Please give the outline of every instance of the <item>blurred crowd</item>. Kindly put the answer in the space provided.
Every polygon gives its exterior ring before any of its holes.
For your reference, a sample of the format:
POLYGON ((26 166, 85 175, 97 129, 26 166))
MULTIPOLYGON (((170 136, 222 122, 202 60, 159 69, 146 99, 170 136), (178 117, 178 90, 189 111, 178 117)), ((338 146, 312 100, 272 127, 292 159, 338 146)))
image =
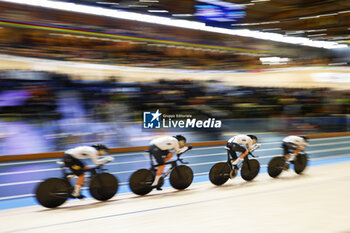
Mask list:
MULTIPOLYGON (((202 140, 206 137, 212 140, 219 139, 223 131, 239 131, 250 130, 263 132, 273 130, 283 131, 286 126, 288 131, 297 127, 301 130, 337 131, 346 130, 346 116, 350 108, 350 92, 325 89, 260 88, 239 86, 232 86, 215 81, 195 81, 185 80, 177 81, 161 80, 150 83, 119 82, 117 77, 112 77, 104 82, 72 80, 68 75, 34 71, 7 70, 0 73, 0 144, 13 145, 13 153, 20 149, 18 143, 19 139, 23 147, 27 146, 25 142, 32 148, 38 147, 43 148, 41 152, 65 149, 73 145, 80 145, 86 143, 104 142, 112 147, 136 145, 143 145, 147 143, 147 136, 152 136, 154 132, 141 132, 142 122, 142 115, 144 111, 154 111, 158 109, 164 114, 180 114, 191 115, 195 118, 200 119, 214 118, 223 121, 223 126, 220 130, 206 132, 200 131, 194 133, 201 136, 195 140, 202 140), (284 122, 286 118, 294 119, 292 125, 282 126, 275 122, 284 122), (300 122, 299 118, 304 119, 319 119, 310 123, 300 122), (334 123, 324 121, 327 119, 342 119, 334 123)), ((0 150, 0 154, 9 154, 5 152, 0 150)))
MULTIPOLYGON (((153 26, 130 22, 89 17, 83 16, 79 17, 57 12, 48 14, 45 10, 37 8, 30 11, 18 7, 0 9, 0 20, 5 21, 0 30, 0 50, 5 54, 51 59, 91 62, 97 63, 119 65, 164 68, 223 70, 250 70, 266 68, 271 68, 260 63, 258 49, 270 49, 265 45, 259 45, 256 40, 233 38, 218 34, 213 35, 203 34, 197 31, 173 28, 170 30, 161 26, 153 26), (124 39, 109 37, 94 36, 93 32, 116 34, 126 37, 124 39), (60 29, 77 29, 92 32, 92 34, 76 33, 68 31, 63 31, 60 29), (202 46, 182 46, 182 42, 202 44, 202 46), (228 49, 214 49, 208 45, 228 46, 228 49), (158 39, 171 40, 170 43, 157 42, 158 39), (41 30, 46 26, 52 27, 48 30, 41 30), (142 39, 127 39, 134 36, 142 39), (231 51, 230 47, 235 47, 239 49, 231 51), (10 23, 18 23, 16 28, 10 23), (246 55, 250 52, 257 56, 246 55), (150 38, 146 42, 143 38, 150 38), (171 41, 175 41, 173 45, 171 41)), ((313 56, 307 59, 290 60, 288 64, 274 64, 274 67, 284 67, 292 65, 326 65, 331 61, 327 59, 320 59, 313 56)), ((275 45, 271 44, 271 49, 275 45)))
POLYGON ((229 53, 208 51, 189 49, 189 47, 175 48, 175 46, 166 47, 160 44, 146 44, 146 42, 118 41, 111 39, 92 39, 87 37, 81 38, 72 34, 67 36, 62 36, 58 34, 30 30, 14 29, 13 28, 3 30, 2 37, 0 35, 0 48, 4 54, 39 58, 72 61, 77 61, 98 63, 114 65, 121 65, 145 67, 166 68, 223 70, 244 69, 254 69, 263 68, 257 58, 250 58, 229 53))
POLYGON ((218 140, 223 131, 252 130, 256 131, 283 130, 280 125, 275 124, 283 119, 293 119, 293 125, 287 125, 289 132, 294 127, 304 130, 337 131, 346 130, 346 116, 349 112, 350 106, 350 92, 325 89, 260 88, 239 86, 232 86, 215 81, 195 81, 185 80, 177 81, 161 80, 150 83, 119 82, 117 77, 111 77, 108 81, 98 82, 73 80, 67 75, 34 71, 8 70, 0 72, 0 155, 9 153, 1 150, 1 145, 14 146, 12 152, 21 151, 19 147, 40 148, 39 152, 62 150, 72 146, 90 143, 103 142, 112 147, 138 145, 146 145, 148 138, 142 138, 155 132, 141 132, 143 111, 154 111, 158 109, 164 114, 186 114, 198 119, 216 118, 223 121, 222 129, 211 132, 198 131, 200 141, 207 136, 212 140, 218 140), (318 119, 318 122, 308 123, 301 123, 299 119, 318 119), (334 123, 324 121, 335 118, 341 120, 334 123))
POLYGON ((233 86, 215 80, 205 81, 179 80, 160 80, 149 83, 125 82, 119 82, 118 77, 112 77, 105 81, 95 81, 73 80, 67 75, 38 71, 5 70, 0 73, 0 97, 1 115, 21 114, 31 116, 36 113, 38 117, 46 117, 55 119, 60 118, 58 103, 59 98, 66 98, 59 93, 74 92, 78 101, 83 105, 84 112, 90 117, 103 121, 116 121, 112 116, 122 116, 112 112, 120 110, 120 104, 128 108, 127 119, 131 121, 138 121, 142 116, 141 112, 159 108, 165 113, 172 114, 183 111, 199 117, 219 117, 223 119, 249 118, 288 117, 303 117, 314 116, 321 117, 348 114, 350 105, 350 92, 333 90, 325 88, 304 89, 300 88, 278 88, 233 86))

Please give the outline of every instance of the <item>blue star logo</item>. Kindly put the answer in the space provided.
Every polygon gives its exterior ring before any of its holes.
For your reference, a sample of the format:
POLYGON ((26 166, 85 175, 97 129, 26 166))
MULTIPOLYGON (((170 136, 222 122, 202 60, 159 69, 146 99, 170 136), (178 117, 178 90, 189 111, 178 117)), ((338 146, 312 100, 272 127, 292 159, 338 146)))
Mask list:
POLYGON ((143 128, 146 129, 156 129, 161 128, 161 122, 160 117, 162 113, 160 113, 159 109, 155 112, 144 112, 143 115, 143 128))

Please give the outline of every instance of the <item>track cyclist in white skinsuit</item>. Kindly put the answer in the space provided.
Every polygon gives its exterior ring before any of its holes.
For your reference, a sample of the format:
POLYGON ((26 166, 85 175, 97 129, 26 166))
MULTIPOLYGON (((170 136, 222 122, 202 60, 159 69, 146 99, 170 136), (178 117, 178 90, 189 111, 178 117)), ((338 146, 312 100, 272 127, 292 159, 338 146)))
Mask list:
POLYGON ((160 137, 155 139, 150 142, 149 150, 150 154, 154 157, 159 165, 160 165, 157 170, 155 179, 152 185, 152 186, 157 187, 158 190, 162 190, 158 187, 158 183, 161 176, 165 167, 164 163, 171 159, 173 155, 174 154, 168 150, 173 150, 179 155, 192 148, 192 146, 191 145, 185 146, 186 140, 185 136, 179 135, 175 135, 177 136, 166 136, 160 137))
POLYGON ((292 135, 284 138, 282 142, 283 154, 286 161, 284 168, 286 170, 288 170, 289 166, 289 163, 293 163, 295 158, 299 153, 301 151, 308 146, 308 142, 307 144, 308 138, 305 136, 296 136, 292 135))
MULTIPOLYGON (((235 169, 231 170, 233 171, 238 169, 237 165, 242 158, 243 160, 245 156, 246 157, 249 152, 253 152, 255 150, 260 147, 260 144, 256 144, 257 140, 258 140, 256 136, 254 135, 236 135, 228 140, 226 147, 228 149, 228 153, 230 154, 232 159, 231 162, 235 169), (238 157, 236 153, 237 152, 241 152, 241 155, 238 157)), ((231 176, 235 176, 232 173, 231 176)))
POLYGON ((95 165, 102 165, 106 163, 114 160, 114 157, 108 156, 102 159, 98 160, 98 156, 102 156, 108 153, 108 149, 105 145, 101 144, 97 144, 90 146, 81 146, 70 149, 66 151, 63 157, 63 161, 66 167, 70 168, 70 169, 78 178, 74 187, 71 197, 81 199, 85 197, 80 194, 80 190, 84 183, 84 172, 89 168, 80 159, 90 158, 95 165))

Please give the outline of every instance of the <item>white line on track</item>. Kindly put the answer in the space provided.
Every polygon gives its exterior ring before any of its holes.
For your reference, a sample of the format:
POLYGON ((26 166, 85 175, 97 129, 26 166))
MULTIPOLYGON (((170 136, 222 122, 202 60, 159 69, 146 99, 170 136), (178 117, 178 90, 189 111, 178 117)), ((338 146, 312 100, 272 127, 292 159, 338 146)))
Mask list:
POLYGON ((329 152, 333 151, 346 150, 350 149, 350 147, 338 147, 340 148, 329 149, 315 150, 307 152, 310 153, 318 153, 329 152))
MULTIPOLYGON (((0 187, 4 186, 17 185, 33 183, 37 183, 43 181, 41 180, 37 180, 33 181, 28 181, 20 182, 8 183, 0 184, 0 187)), ((328 156, 315 158, 311 158, 308 160, 313 161, 314 161, 331 158, 338 158, 346 156, 349 156, 349 152, 348 154, 343 154, 335 156, 328 156)), ((199 163, 190 164, 191 168, 193 166, 199 166, 203 165, 214 164, 218 162, 225 162, 226 160, 224 161, 214 161, 199 163)), ((136 170, 130 170, 128 171, 123 171, 115 172, 111 172, 111 174, 131 173, 135 171, 136 170)), ((271 158, 276 156, 280 156, 278 153, 277 155, 273 155, 260 157, 257 159, 267 158, 271 158)), ((261 167, 266 167, 266 165, 261 165, 261 167)), ((121 183, 119 184, 124 184, 125 182, 121 183)), ((193 174, 196 175, 196 174, 197 173, 193 174)), ((349 146, 348 148, 350 148, 349 146)))
POLYGON ((42 181, 44 180, 31 180, 33 181, 28 181, 18 182, 8 183, 0 184, 0 187, 6 186, 19 185, 26 184, 37 183, 42 181))
POLYGON ((0 176, 9 175, 24 174, 26 173, 41 172, 51 171, 60 170, 60 168, 52 168, 48 169, 44 169, 32 170, 24 171, 10 172, 0 173, 0 176))
MULTIPOLYGON (((34 170, 22 171, 12 172, 0 173, 0 176, 8 175, 12 175, 28 173, 42 172, 49 171, 61 170, 61 168, 53 168, 49 169, 42 169, 34 170)), ((185 158, 190 158, 203 157, 207 157, 220 155, 224 155, 227 153, 216 153, 212 154, 196 155, 184 157, 185 158)), ((139 160, 137 161, 122 162, 116 163, 111 163, 106 165, 116 165, 133 163, 148 162, 150 161, 148 160, 139 160)), ((132 172, 130 171, 121 171, 119 172, 114 172, 111 174, 116 174, 132 172)), ((134 171, 133 169, 132 171, 134 171)))
POLYGON ((58 157, 57 159, 51 159, 35 160, 26 161, 16 162, 4 163, 0 163, 0 166, 7 166, 16 165, 33 164, 42 163, 53 162, 58 161, 58 157))
MULTIPOLYGON (((12 172, 0 173, 0 176, 8 175, 12 175, 30 173, 40 172, 51 171, 59 170, 62 168, 52 168, 48 169, 44 169, 32 170, 24 171, 12 172)), ((350 147, 341 147, 337 148, 327 149, 318 150, 314 150, 308 151, 309 154, 314 153, 321 153, 335 151, 347 150, 350 149, 350 147)), ((200 155, 183 156, 184 159, 193 158, 208 157, 222 155, 226 155, 226 151, 221 153, 206 154, 200 155)), ((145 162, 145 163, 150 161, 148 160, 138 160, 134 161, 122 162, 115 163, 111 163, 107 164, 107 166, 116 165, 128 164, 145 162)), ((336 142, 334 143, 328 143, 313 145, 309 147, 323 146, 334 145, 349 143, 347 142, 336 142)), ((280 156, 280 154, 275 154, 273 155, 257 157, 258 159, 271 158, 276 156, 280 156)), ((258 151, 267 151, 281 149, 279 148, 269 148, 265 149, 261 149, 258 151)), ((114 174, 119 174, 131 172, 134 170, 130 171, 124 171, 111 173, 114 174)), ((198 166, 198 162, 197 164, 191 164, 191 166, 198 166)))
POLYGON ((330 137, 320 138, 310 139, 310 141, 319 141, 330 140, 345 139, 350 139, 350 136, 342 136, 338 137, 330 137))
POLYGON ((14 199, 18 198, 31 197, 35 195, 33 194, 24 194, 22 195, 17 195, 4 197, 0 197, 0 201, 3 200, 14 199))
MULTIPOLYGON (((59 160, 59 158, 55 159, 48 159, 38 160, 26 161, 16 162, 4 163, 0 163, 0 166, 19 165, 22 164, 42 163, 49 162, 54 162, 59 160)), ((350 136, 341 136, 341 137, 321 138, 314 139, 310 139, 310 141, 320 141, 329 140, 327 141, 333 140, 346 139, 350 139, 350 136)), ((128 153, 123 153, 114 155, 110 155, 114 157, 119 157, 135 155, 144 155, 147 153, 145 152, 137 152, 135 153, 132 152, 128 153)), ((209 147, 202 147, 194 148, 191 150, 204 150, 222 148, 225 146, 211 146, 209 147)), ((277 141, 275 142, 271 142, 261 143, 264 145, 274 144, 278 144, 282 142, 281 141, 277 141)), ((312 144, 314 145, 310 145, 310 147, 325 145, 327 144, 312 144)), ((335 142, 335 144, 339 144, 346 143, 346 141, 342 142, 335 142)), ((328 143, 327 145, 333 145, 332 143, 328 143)), ((261 151, 262 149, 258 150, 261 151)))
MULTIPOLYGON (((0 201, 3 200, 7 200, 19 198, 29 197, 33 197, 35 195, 33 194, 25 194, 21 195, 16 195, 12 196, 0 197, 0 201)), ((348 154, 344 154, 340 155, 334 156, 329 156, 317 158, 311 158, 310 161, 316 161, 320 160, 336 158, 347 157, 350 155, 348 154)), ((208 172, 203 172, 199 173, 195 173, 194 176, 207 175, 210 173, 208 172)), ((121 185, 125 185, 129 183, 127 182, 123 182, 119 184, 121 185)), ((267 165, 261 165, 261 167, 267 167, 267 165)), ((83 187, 83 189, 88 189, 87 187, 83 187)), ((40 179, 39 181, 36 182, 40 182, 40 179)))

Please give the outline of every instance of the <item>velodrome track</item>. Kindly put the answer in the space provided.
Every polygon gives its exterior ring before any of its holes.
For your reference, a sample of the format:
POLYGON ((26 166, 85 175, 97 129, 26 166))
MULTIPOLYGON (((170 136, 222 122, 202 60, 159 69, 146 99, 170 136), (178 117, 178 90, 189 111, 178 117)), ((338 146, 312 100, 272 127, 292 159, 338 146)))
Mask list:
MULTIPOLYGON (((57 159, 44 159, 40 160, 36 160, 0 163, 0 209, 6 209, 32 205, 36 205, 33 195, 36 185, 44 179, 52 177, 60 177, 61 173, 60 169, 56 163, 57 159)), ((306 151, 308 152, 311 166, 334 162, 346 161, 350 160, 350 136, 338 137, 311 139, 310 144, 306 151)), ((132 152, 128 153, 113 154, 116 160, 106 165, 108 172, 112 173, 118 178, 120 185, 118 193, 114 198, 118 199, 118 194, 130 192, 128 185, 128 180, 131 174, 136 170, 142 168, 149 168, 149 157, 147 153, 143 152, 132 152)), ((210 147, 197 147, 186 153, 182 157, 189 165, 193 170, 195 175, 194 182, 208 182, 208 173, 211 167, 217 162, 226 160, 226 152, 222 146, 212 146, 210 147)), ((258 157, 261 167, 260 173, 266 173, 266 167, 268 162, 272 157, 280 155, 281 152, 280 143, 281 138, 275 137, 266 137, 261 141, 262 147, 253 153, 258 157)), ((151 191, 154 193, 160 194, 162 191, 151 191)), ((169 186, 167 181, 165 187, 169 186)), ((65 205, 69 205, 68 201, 65 205)), ((228 184, 233 181, 228 181, 228 184)), ((242 179, 238 177, 235 179, 242 179)))
POLYGON ((308 152, 310 156, 310 167, 301 175, 296 175, 293 171, 283 172, 280 178, 272 179, 266 173, 266 165, 270 158, 281 153, 279 138, 275 137, 264 140, 262 149, 255 152, 262 166, 259 176, 251 182, 247 182, 238 177, 217 188, 208 181, 208 172, 211 166, 218 161, 224 161, 226 157, 222 146, 218 146, 195 148, 183 156, 190 164, 195 174, 194 183, 185 191, 177 191, 168 186, 161 191, 153 191, 148 195, 140 197, 129 192, 127 181, 131 173, 136 169, 149 166, 148 155, 141 152, 115 154, 116 160, 108 165, 109 171, 116 175, 122 184, 117 195, 109 201, 99 202, 91 198, 80 200, 70 200, 57 209, 47 209, 36 204, 32 195, 33 189, 40 180, 60 174, 54 159, 30 161, 0 163, 1 197, 0 205, 1 233, 38 233, 43 232, 58 233, 67 232, 84 233, 91 232, 158 233, 165 232, 176 233, 199 232, 203 233, 222 232, 232 232, 249 233, 253 232, 280 233, 306 232, 311 233, 333 233, 350 232, 350 198, 350 160, 349 147, 350 137, 345 137, 312 139, 308 152))

